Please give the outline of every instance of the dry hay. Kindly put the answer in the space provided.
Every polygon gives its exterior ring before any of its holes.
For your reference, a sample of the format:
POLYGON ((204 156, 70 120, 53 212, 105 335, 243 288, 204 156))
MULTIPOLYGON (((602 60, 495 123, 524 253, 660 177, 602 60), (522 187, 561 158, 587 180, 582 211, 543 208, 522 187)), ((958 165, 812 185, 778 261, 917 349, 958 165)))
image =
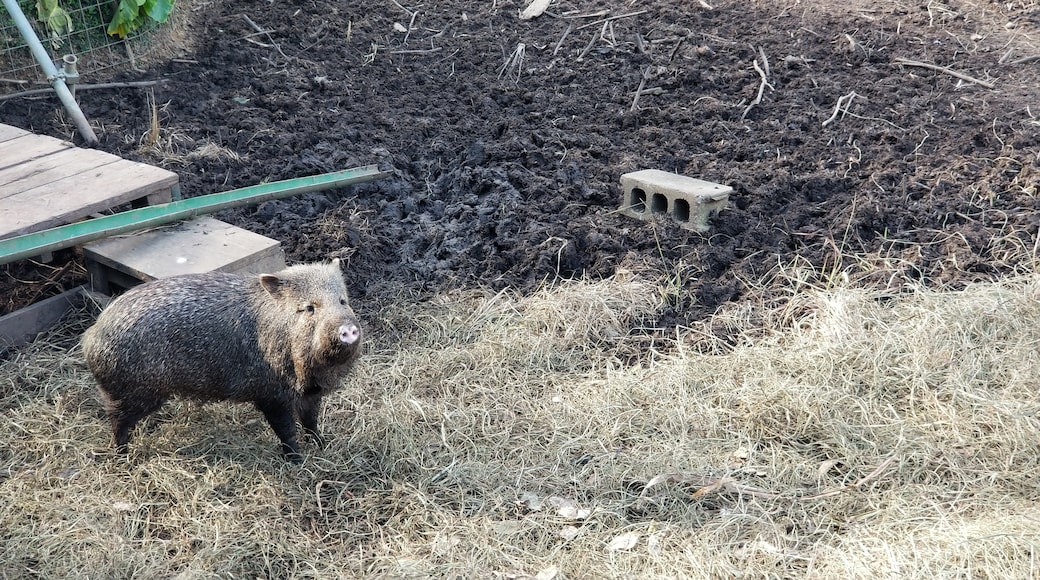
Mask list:
POLYGON ((699 348, 713 323, 679 332, 673 341, 651 340, 637 328, 664 301, 665 286, 631 273, 607 280, 566 284, 528 296, 459 292, 421 303, 405 299, 366 318, 371 342, 354 379, 326 406, 325 423, 332 443, 298 467, 283 464, 268 426, 248 406, 174 404, 139 429, 128 460, 107 455, 107 425, 74 340, 91 315, 0 364, 0 411, 4 416, 0 462, 0 576, 352 577, 782 577, 851 578, 963 576, 982 578, 1037 577, 1040 524, 1040 277, 1028 276, 953 292, 912 290, 894 296, 847 288, 800 291, 782 306, 719 313, 728 328, 746 331, 715 349, 699 348))

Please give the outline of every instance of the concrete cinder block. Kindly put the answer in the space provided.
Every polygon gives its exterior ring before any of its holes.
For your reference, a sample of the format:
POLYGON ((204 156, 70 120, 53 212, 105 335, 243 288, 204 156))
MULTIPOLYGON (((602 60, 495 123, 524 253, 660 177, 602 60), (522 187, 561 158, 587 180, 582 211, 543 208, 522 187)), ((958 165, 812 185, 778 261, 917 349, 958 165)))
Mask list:
POLYGON ((709 218, 725 207, 734 188, 720 184, 658 170, 650 169, 623 174, 620 179, 623 193, 620 211, 625 214, 645 221, 655 216, 668 216, 685 229, 703 233, 710 230, 709 218))
POLYGON ((126 236, 118 236, 97 241, 84 246, 83 250, 93 289, 109 295, 113 285, 126 289, 141 282, 182 274, 215 271, 244 274, 273 273, 285 267, 284 253, 278 241, 209 217, 204 216, 173 225, 126 236))

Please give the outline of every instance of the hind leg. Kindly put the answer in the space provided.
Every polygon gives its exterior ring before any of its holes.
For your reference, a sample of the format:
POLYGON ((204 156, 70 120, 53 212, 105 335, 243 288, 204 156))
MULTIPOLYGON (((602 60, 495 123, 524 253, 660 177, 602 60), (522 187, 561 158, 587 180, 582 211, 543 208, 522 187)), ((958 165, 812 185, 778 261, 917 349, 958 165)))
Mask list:
POLYGON ((117 453, 123 454, 127 453, 131 430, 142 419, 159 409, 166 400, 160 398, 145 402, 139 401, 132 404, 125 400, 119 401, 106 396, 106 405, 112 428, 114 447, 117 453))

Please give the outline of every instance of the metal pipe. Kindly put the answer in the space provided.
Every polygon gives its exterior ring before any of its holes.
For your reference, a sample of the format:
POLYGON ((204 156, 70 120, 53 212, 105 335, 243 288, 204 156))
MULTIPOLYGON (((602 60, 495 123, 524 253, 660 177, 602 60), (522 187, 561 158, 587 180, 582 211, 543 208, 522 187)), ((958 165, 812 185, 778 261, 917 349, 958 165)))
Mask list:
POLYGON ((47 77, 47 81, 51 84, 59 99, 73 120, 80 134, 88 145, 94 145, 98 143, 98 139, 78 105, 72 93, 65 83, 64 78, 59 72, 22 11, 16 0, 3 0, 4 5, 37 61, 47 77))
POLYGON ((70 87, 70 91, 75 98, 76 89, 80 79, 77 67, 78 57, 73 54, 67 54, 62 57, 62 76, 66 85, 70 87))
POLYGON ((337 172, 273 182, 127 211, 11 238, 0 240, 0 264, 40 255, 105 237, 250 204, 380 179, 391 174, 379 170, 374 164, 337 172))

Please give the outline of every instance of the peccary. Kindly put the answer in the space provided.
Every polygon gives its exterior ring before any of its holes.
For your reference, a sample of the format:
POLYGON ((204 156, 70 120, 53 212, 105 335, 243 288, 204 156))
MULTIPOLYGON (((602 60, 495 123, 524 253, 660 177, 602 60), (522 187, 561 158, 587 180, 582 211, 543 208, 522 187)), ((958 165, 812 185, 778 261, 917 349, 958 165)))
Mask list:
POLYGON ((322 444, 318 423, 322 397, 339 388, 344 375, 357 359, 361 346, 361 329, 348 302, 348 295, 338 259, 326 264, 301 264, 270 275, 245 276, 222 273, 189 274, 157 280, 134 287, 113 301, 82 338, 86 361, 97 382, 111 423, 116 451, 126 453, 131 429, 173 395, 203 401, 224 400, 251 402, 261 411, 280 440, 283 454, 293 462, 301 461, 296 424, 297 417, 306 432, 322 444))

